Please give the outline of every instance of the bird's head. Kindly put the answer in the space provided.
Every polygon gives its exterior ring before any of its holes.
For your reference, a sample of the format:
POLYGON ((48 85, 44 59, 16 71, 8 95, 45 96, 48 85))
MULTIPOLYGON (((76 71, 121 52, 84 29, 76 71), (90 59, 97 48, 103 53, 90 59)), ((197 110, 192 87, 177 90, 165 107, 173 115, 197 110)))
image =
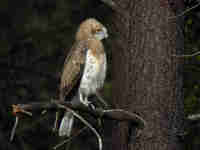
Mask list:
POLYGON ((95 19, 93 18, 89 18, 91 19, 88 19, 82 22, 76 34, 76 40, 84 40, 90 38, 95 38, 99 40, 102 40, 108 37, 108 35, 107 30, 105 26, 95 19))

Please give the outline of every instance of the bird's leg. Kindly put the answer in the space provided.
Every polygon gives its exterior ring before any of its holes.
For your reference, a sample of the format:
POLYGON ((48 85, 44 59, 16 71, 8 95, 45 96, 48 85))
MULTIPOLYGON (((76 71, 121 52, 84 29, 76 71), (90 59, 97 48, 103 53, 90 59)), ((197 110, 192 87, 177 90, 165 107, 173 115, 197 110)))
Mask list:
POLYGON ((86 97, 86 95, 85 97, 82 93, 78 94, 80 95, 80 102, 85 105, 88 106, 90 105, 88 104, 92 103, 88 101, 86 97))
POLYGON ((89 105, 85 104, 83 96, 79 91, 80 102, 83 104, 88 106, 89 105))
POLYGON ((58 124, 59 112, 57 110, 56 115, 56 117, 54 123, 53 131, 56 132, 58 129, 58 124))
POLYGON ((84 96, 84 95, 80 93, 80 102, 88 107, 92 107, 90 108, 95 109, 95 107, 89 100, 88 102, 87 96, 84 96))

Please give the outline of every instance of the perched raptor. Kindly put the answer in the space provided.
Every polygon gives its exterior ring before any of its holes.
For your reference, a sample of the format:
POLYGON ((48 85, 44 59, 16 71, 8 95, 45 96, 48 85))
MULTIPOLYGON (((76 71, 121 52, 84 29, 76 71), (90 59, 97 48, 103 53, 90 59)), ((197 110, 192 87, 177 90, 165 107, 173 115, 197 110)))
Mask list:
MULTIPOLYGON (((88 96, 96 93, 98 89, 99 89, 103 86, 106 74, 106 68, 107 62, 103 44, 101 40, 102 40, 108 37, 107 30, 100 22, 95 19, 91 18, 86 20, 80 25, 76 34, 74 45, 72 47, 70 52, 65 61, 63 71, 61 78, 60 91, 60 99, 70 101, 74 99, 74 97, 78 97, 80 101, 87 106, 91 103, 88 101, 88 96)), ((59 129, 59 136, 66 136, 64 135, 70 136, 73 124, 74 118, 73 114, 69 112, 65 112, 64 116, 61 122, 59 129)))

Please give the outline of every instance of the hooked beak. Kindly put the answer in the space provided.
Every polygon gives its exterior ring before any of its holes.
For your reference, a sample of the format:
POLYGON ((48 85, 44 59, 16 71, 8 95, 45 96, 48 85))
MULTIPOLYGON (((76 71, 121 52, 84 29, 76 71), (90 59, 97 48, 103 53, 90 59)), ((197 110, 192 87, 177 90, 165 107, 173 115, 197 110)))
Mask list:
POLYGON ((106 38, 108 38, 108 36, 107 29, 105 28, 103 28, 102 31, 96 33, 95 35, 98 40, 102 40, 106 38))

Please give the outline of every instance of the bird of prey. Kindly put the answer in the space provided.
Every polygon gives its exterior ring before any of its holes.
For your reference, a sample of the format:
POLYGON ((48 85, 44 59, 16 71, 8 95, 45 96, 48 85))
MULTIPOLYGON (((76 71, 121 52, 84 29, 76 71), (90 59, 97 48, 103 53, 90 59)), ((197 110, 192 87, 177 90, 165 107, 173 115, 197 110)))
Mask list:
MULTIPOLYGON (((60 89, 60 99, 69 101, 74 100, 76 96, 79 98, 80 102, 87 106, 91 103, 88 101, 88 97, 94 94, 103 86, 106 74, 107 61, 102 40, 108 37, 107 28, 94 18, 91 18, 86 20, 81 23, 78 29, 75 37, 75 41, 65 61, 61 78, 60 89)), ((65 112, 64 116, 62 119, 58 132, 60 137, 65 135, 70 136, 73 124, 74 118, 73 114, 70 112, 65 112)))

